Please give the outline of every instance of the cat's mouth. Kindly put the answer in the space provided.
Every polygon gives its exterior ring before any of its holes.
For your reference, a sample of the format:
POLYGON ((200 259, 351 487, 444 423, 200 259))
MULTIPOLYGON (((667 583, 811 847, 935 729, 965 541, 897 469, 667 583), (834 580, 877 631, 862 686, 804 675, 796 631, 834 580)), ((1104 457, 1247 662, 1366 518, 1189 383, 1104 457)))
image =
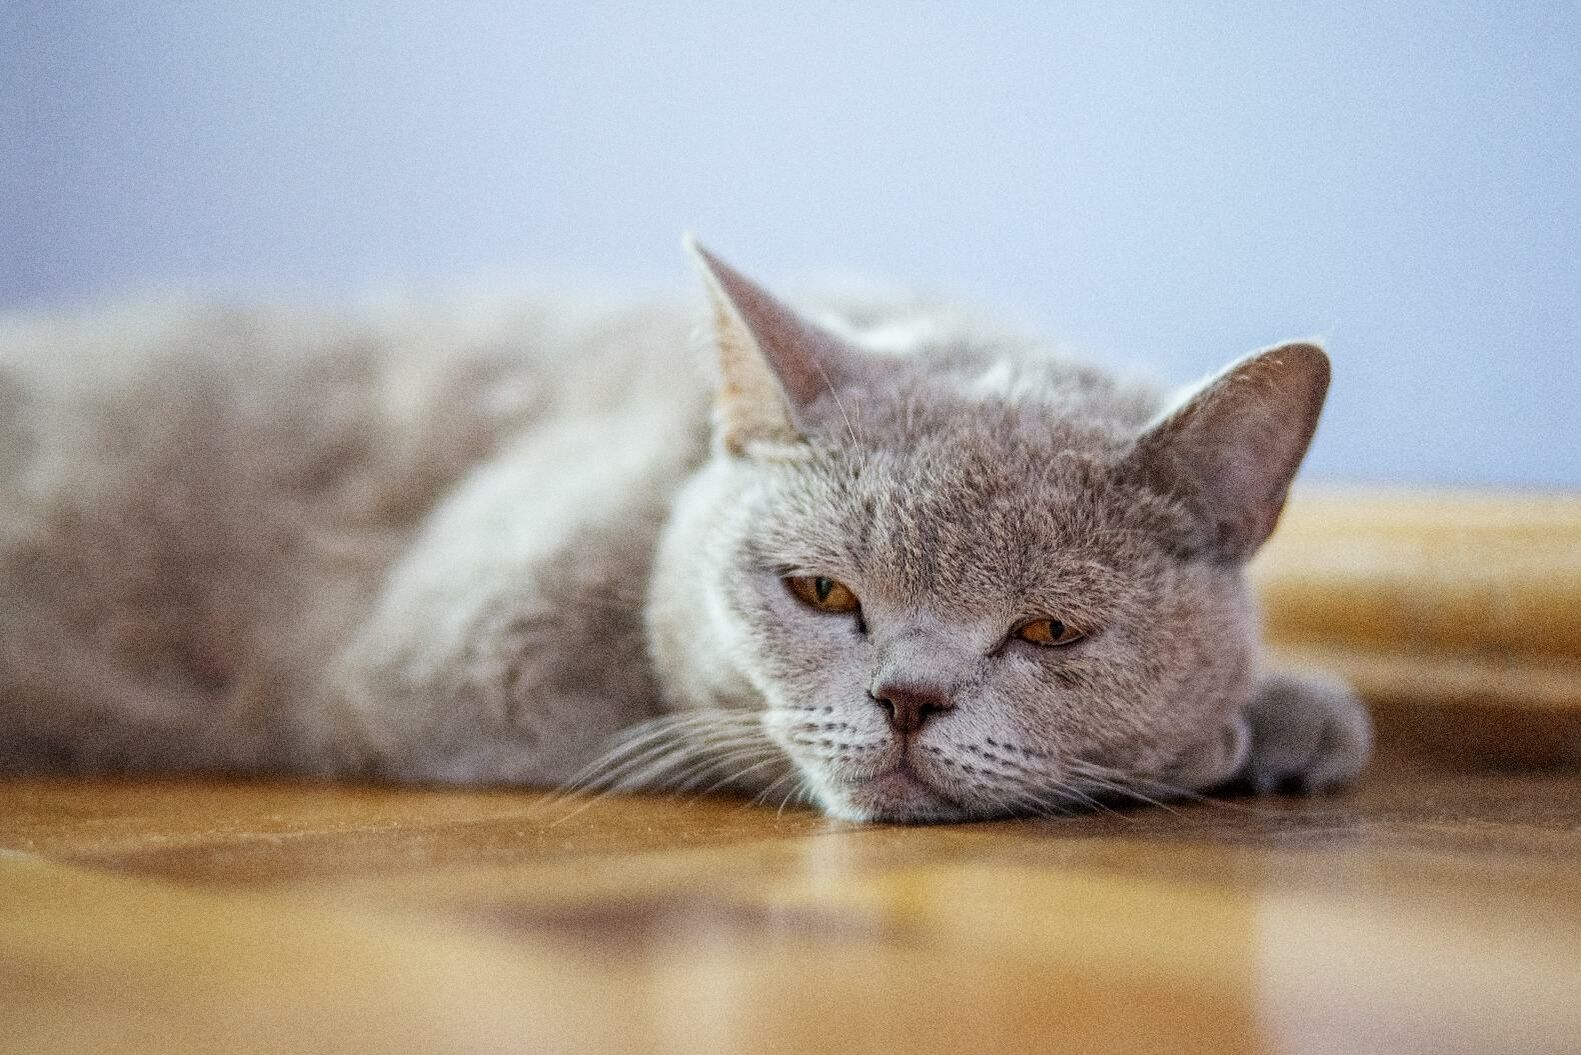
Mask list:
POLYGON ((903 762, 895 767, 868 780, 867 784, 872 791, 878 794, 895 797, 901 797, 923 793, 932 793, 933 789, 911 769, 908 763, 903 762))
POLYGON ((903 758, 894 765, 875 774, 852 780, 846 788, 846 797, 852 807, 869 821, 919 822, 959 820, 966 812, 962 805, 936 787, 914 768, 908 759, 903 758))

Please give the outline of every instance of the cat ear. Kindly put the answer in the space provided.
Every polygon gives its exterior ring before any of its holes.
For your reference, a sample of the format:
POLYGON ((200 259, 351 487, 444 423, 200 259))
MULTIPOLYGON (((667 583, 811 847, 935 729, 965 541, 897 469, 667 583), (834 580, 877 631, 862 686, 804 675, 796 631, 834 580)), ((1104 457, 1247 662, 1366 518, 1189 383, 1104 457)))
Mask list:
POLYGON ((814 419, 813 408, 839 384, 855 376, 860 357, 838 337, 808 321, 687 236, 684 244, 698 262, 712 300, 714 337, 720 360, 720 382, 716 404, 718 432, 730 452, 742 455, 752 443, 790 444, 802 441, 814 419))
POLYGON ((1130 456, 1157 484, 1190 494, 1215 533, 1220 555, 1229 560, 1248 559, 1273 531, 1287 496, 1289 486, 1310 444, 1329 384, 1330 370, 1327 354, 1311 343, 1293 343, 1256 353, 1226 368, 1147 430, 1130 456))

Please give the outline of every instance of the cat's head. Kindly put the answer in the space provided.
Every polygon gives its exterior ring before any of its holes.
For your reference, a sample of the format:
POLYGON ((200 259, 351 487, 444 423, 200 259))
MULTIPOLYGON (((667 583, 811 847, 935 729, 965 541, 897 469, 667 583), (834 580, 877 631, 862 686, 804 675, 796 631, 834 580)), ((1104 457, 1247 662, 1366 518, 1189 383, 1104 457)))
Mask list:
POLYGON ((719 368, 715 455, 681 497, 662 548, 651 610, 655 656, 684 708, 753 708, 764 735, 790 759, 812 797, 835 816, 868 820, 949 820, 1046 811, 1122 785, 1206 785, 1231 774, 1246 746, 1239 712, 1250 696, 1257 639, 1241 567, 1272 530, 1317 421, 1329 377, 1326 356, 1311 344, 1286 345, 1242 360, 1174 404, 1048 354, 991 340, 911 334, 909 350, 877 349, 859 328, 809 321, 703 250, 697 250, 712 296, 719 368))

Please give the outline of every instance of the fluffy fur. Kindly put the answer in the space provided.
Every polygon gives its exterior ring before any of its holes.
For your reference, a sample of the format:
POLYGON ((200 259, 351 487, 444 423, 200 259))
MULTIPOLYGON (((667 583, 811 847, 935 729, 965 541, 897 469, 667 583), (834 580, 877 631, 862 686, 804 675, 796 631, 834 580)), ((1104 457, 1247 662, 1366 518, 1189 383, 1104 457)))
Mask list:
POLYGON ((225 771, 545 785, 730 788, 776 799, 803 794, 842 818, 926 821, 1046 812, 1111 794, 1165 794, 1233 781, 1319 790, 1351 780, 1366 760, 1370 729, 1360 704, 1338 683, 1259 674, 1255 619, 1240 568, 1271 529, 1316 422, 1328 361, 1311 345, 1290 345, 1253 357, 1178 399, 1116 379, 932 304, 858 299, 803 316, 700 250, 713 309, 697 356, 692 313, 670 305, 595 307, 564 302, 371 321, 191 309, 12 319, 0 331, 0 771, 225 771), (862 607, 844 616, 813 610, 785 587, 791 575, 829 576, 852 587, 862 607), (1087 633, 1070 648, 1046 649, 1011 635, 1022 620, 1053 615, 1087 633), (919 728, 901 728, 891 697, 931 700, 919 728))

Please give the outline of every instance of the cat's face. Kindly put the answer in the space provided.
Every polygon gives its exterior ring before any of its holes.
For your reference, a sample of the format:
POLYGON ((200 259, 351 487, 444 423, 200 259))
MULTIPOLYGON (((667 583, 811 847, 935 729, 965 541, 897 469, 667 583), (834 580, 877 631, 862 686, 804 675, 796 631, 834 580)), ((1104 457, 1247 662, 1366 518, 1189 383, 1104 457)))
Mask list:
MULTIPOLYGON (((1125 786, 1145 792, 1157 781, 1225 776, 1238 758, 1235 715, 1249 698, 1255 643, 1240 565, 1278 511, 1221 509, 1214 486, 1187 487, 1176 480, 1203 415, 1187 408, 1149 429, 1147 400, 1048 359, 996 360, 993 349, 961 347, 882 362, 793 318, 763 294, 712 260, 719 282, 726 367, 720 452, 691 490, 694 551, 699 633, 760 701, 761 728, 794 764, 813 797, 835 816, 864 820, 952 820, 1057 810, 1125 786), (749 372, 731 375, 743 362, 768 364, 777 392, 749 372), (765 391, 785 409, 762 406, 765 391)), ((1248 474, 1248 460, 1239 455, 1214 473, 1248 474)), ((1260 477, 1240 490, 1269 491, 1260 477)))
POLYGON ((713 601, 735 625, 734 658, 764 700, 763 726, 803 772, 818 800, 834 814, 857 819, 953 819, 1046 809, 1077 802, 1120 774, 1162 777, 1187 751, 1200 749, 1247 698, 1252 640, 1240 576, 1221 564, 1172 554, 1171 541, 1191 534, 1192 526, 1117 477, 1112 449, 1075 455, 1068 435, 1024 415, 935 394, 931 423, 913 422, 905 441, 874 448, 872 434, 902 423, 852 406, 853 424, 870 442, 817 444, 803 460, 735 464, 730 514, 721 518, 719 573, 708 585, 713 601))

